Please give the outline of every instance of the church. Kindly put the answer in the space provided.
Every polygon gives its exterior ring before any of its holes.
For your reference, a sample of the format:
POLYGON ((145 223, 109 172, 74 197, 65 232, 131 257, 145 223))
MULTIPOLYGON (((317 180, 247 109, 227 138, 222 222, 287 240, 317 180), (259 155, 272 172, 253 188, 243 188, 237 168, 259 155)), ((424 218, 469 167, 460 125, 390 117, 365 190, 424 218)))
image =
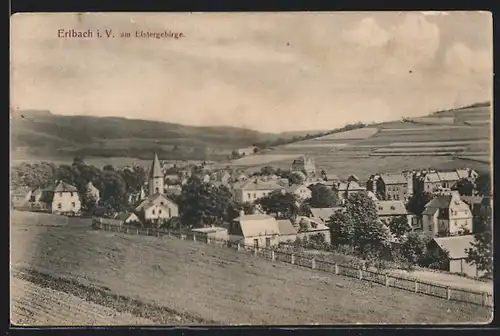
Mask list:
POLYGON ((148 197, 139 204, 133 213, 126 217, 125 222, 126 223, 148 221, 157 221, 159 222, 174 217, 178 217, 178 205, 164 195, 164 175, 157 155, 155 154, 149 175, 148 186, 148 197))

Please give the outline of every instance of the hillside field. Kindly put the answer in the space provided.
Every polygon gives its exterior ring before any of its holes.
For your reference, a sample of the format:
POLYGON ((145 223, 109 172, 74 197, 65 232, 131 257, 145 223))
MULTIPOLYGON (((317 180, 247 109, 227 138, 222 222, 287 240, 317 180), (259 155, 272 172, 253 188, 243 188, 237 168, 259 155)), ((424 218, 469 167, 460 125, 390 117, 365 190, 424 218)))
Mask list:
POLYGON ((11 223, 11 264, 14 269, 24 268, 46 273, 52 276, 83 281, 112 293, 153 305, 168 307, 168 311, 175 312, 180 316, 192 316, 187 321, 215 321, 219 324, 312 324, 387 323, 401 324, 416 323, 487 323, 491 316, 491 309, 411 293, 392 288, 278 262, 274 263, 251 255, 201 243, 176 239, 136 236, 90 230, 90 219, 64 218, 55 216, 13 211, 11 223))
POLYGON ((354 173, 364 181, 375 172, 398 172, 411 169, 430 168, 448 170, 466 167, 482 172, 490 170, 491 158, 491 109, 487 106, 470 107, 437 113, 411 121, 403 121, 387 122, 352 131, 348 131, 277 147, 268 153, 246 158, 248 165, 248 171, 254 171, 263 167, 257 163, 267 156, 290 155, 288 159, 273 162, 273 167, 290 168, 294 157, 307 154, 315 158, 318 172, 323 169, 344 178, 354 173))

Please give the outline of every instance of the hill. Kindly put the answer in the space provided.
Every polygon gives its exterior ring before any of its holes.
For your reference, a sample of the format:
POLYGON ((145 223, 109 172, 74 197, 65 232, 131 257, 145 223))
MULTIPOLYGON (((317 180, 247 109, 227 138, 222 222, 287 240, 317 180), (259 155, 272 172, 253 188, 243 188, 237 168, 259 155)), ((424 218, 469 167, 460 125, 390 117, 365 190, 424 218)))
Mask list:
POLYGON ((306 153, 315 158, 318 170, 325 170, 343 177, 354 173, 364 181, 371 174, 378 172, 395 172, 420 168, 453 169, 467 166, 480 171, 490 170, 491 144, 491 108, 486 102, 462 108, 437 112, 425 117, 415 118, 369 125, 362 128, 327 135, 303 141, 277 146, 263 154, 234 161, 230 164, 235 166, 246 167, 248 171, 255 171, 268 164, 282 168, 290 168, 293 158, 306 153))
POLYGON ((257 142, 277 138, 276 134, 267 134, 247 129, 232 127, 204 127, 186 126, 178 124, 143 120, 136 120, 117 117, 65 116, 52 114, 48 111, 25 111, 16 111, 11 120, 12 148, 13 156, 23 153, 39 156, 61 157, 86 156, 109 157, 131 157, 140 159, 145 158, 150 159, 154 151, 158 152, 160 156, 176 159, 216 159, 221 156, 227 155, 235 148, 249 146, 257 142))

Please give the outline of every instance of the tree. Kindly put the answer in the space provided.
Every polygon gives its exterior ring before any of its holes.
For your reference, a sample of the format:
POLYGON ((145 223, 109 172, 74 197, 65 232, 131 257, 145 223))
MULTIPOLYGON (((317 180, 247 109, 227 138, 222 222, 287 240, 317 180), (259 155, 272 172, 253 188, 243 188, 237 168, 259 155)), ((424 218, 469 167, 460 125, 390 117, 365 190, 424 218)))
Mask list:
POLYGON ((278 190, 270 193, 269 195, 256 200, 257 204, 261 205, 264 211, 269 214, 277 214, 277 217, 283 219, 294 219, 300 212, 298 198, 295 194, 289 193, 284 193, 278 190))
POLYGON ((407 210, 411 213, 412 213, 420 217, 425 209, 425 205, 431 201, 434 197, 432 193, 426 192, 420 192, 412 195, 408 202, 407 206, 407 210))
POLYGON ((237 159, 241 157, 240 153, 238 152, 240 151, 234 150, 231 153, 231 159, 237 159))
POLYGON ((235 218, 239 217, 240 213, 242 209, 245 215, 250 215, 254 213, 256 209, 256 208, 255 204, 248 202, 242 202, 232 201, 229 203, 228 212, 228 216, 227 220, 230 221, 234 219, 235 218))
POLYGON ((296 173, 291 173, 288 178, 289 182, 289 183, 294 184, 302 184, 304 181, 304 176, 301 174, 294 172, 296 173))
POLYGON ((229 190, 224 186, 217 187, 212 184, 202 182, 200 178, 196 176, 192 176, 188 180, 181 193, 179 200, 179 209, 181 221, 184 225, 198 227, 203 227, 207 225, 213 225, 218 224, 228 218, 228 212, 230 201, 232 196, 229 190))
POLYGON ((274 168, 270 166, 264 166, 266 167, 262 167, 260 171, 260 175, 265 176, 269 176, 274 174, 275 172, 274 168))
POLYGON ((475 188, 474 183, 468 179, 460 179, 452 188, 452 190, 454 190, 458 191, 461 196, 472 196, 475 188))
POLYGON ((400 251, 406 262, 407 262, 411 265, 418 265, 425 254, 426 250, 426 246, 428 242, 429 238, 414 232, 410 232, 406 237, 399 247, 400 251))
POLYGON ((411 227, 408 222, 408 220, 406 216, 395 216, 389 220, 387 224, 389 228, 391 233, 398 238, 400 238, 407 234, 407 233, 411 231, 411 227))
POLYGON ((419 266, 426 267, 434 269, 446 270, 448 267, 449 255, 449 251, 435 248, 427 248, 425 252, 422 256, 419 261, 419 266))
POLYGON ((483 173, 478 176, 475 182, 477 191, 480 196, 490 196, 492 195, 491 182, 491 177, 489 173, 483 173))
POLYGON ((386 246, 389 232, 385 225, 378 219, 375 202, 370 198, 366 192, 361 192, 350 195, 346 202, 345 212, 336 212, 331 218, 329 222, 331 230, 331 234, 332 238, 338 235, 336 244, 348 244, 354 247, 357 252, 362 256, 381 253, 386 246))
POLYGON ((492 242, 493 244, 492 228, 493 224, 491 207, 483 207, 476 219, 475 227, 477 230, 474 236, 474 242, 471 243, 471 248, 467 249, 467 261, 475 263, 478 269, 486 272, 487 275, 493 275, 493 251, 492 242))
POLYGON ((299 233, 304 232, 305 232, 309 231, 310 227, 308 221, 306 219, 302 218, 299 223, 299 227, 298 231, 299 233))
POLYGON ((309 187, 312 191, 310 200, 308 202, 311 207, 316 208, 328 208, 336 206, 338 203, 338 198, 337 194, 333 190, 333 189, 326 186, 322 184, 317 184, 309 187))

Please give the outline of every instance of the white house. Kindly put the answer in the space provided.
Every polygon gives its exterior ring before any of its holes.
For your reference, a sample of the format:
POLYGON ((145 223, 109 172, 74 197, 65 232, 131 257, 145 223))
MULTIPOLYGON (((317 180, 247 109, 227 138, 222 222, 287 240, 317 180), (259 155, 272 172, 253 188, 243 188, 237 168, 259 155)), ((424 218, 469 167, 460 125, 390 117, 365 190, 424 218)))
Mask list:
POLYGON ((286 192, 296 195, 299 200, 305 200, 312 197, 312 191, 306 185, 302 184, 297 184, 295 185, 287 186, 285 189, 286 192))
POLYGON ((233 220, 229 227, 228 232, 230 241, 239 243, 246 246, 252 246, 256 248, 263 247, 268 247, 279 244, 280 240, 280 233, 278 223, 275 218, 268 215, 244 215, 240 213, 239 217, 233 220))
POLYGON ((36 209, 48 211, 57 214, 78 214, 81 209, 81 203, 77 188, 63 181, 58 181, 55 187, 46 188, 46 189, 37 188, 29 194, 29 202, 32 209, 36 209))
POLYGON ((86 186, 86 189, 87 193, 91 195, 96 201, 96 203, 98 203, 100 199, 101 195, 100 194, 100 190, 94 186, 92 182, 90 180, 86 186))
POLYGON ((286 188, 274 181, 264 181, 260 179, 257 178, 237 183, 233 186, 235 199, 240 202, 253 202, 258 199, 267 196, 272 192, 278 190, 283 190, 286 188))

